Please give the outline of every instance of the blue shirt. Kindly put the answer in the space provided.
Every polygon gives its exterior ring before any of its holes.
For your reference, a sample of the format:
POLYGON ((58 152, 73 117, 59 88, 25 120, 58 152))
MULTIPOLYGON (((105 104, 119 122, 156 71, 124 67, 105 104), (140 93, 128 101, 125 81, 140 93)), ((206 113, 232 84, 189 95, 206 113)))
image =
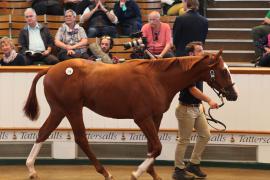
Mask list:
POLYGON ((33 28, 28 25, 29 39, 29 50, 36 51, 46 51, 45 46, 40 33, 40 27, 38 24, 33 28))

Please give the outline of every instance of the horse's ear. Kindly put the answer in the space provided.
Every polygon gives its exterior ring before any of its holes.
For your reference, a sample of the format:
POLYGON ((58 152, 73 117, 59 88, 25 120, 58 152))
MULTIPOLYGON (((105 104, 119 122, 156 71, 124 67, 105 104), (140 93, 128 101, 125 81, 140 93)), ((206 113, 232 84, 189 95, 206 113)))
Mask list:
POLYGON ((218 60, 221 55, 223 51, 223 49, 220 49, 218 53, 216 54, 215 59, 218 60))
POLYGON ((212 67, 219 63, 221 59, 220 57, 223 51, 221 48, 218 53, 214 55, 213 61, 210 61, 212 62, 208 65, 211 67, 212 67))

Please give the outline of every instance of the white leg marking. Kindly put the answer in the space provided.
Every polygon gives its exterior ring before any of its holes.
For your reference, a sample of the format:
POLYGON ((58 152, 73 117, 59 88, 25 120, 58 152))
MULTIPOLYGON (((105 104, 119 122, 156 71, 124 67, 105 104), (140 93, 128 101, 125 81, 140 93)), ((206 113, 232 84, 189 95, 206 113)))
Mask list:
POLYGON ((26 164, 27 167, 29 171, 29 174, 30 178, 35 178, 36 174, 36 172, 34 166, 35 161, 38 154, 42 145, 42 143, 35 143, 33 146, 31 151, 27 159, 26 164))
POLYGON ((144 162, 139 166, 136 172, 132 172, 132 173, 135 178, 139 178, 148 168, 154 161, 154 160, 153 156, 152 158, 146 158, 144 162))

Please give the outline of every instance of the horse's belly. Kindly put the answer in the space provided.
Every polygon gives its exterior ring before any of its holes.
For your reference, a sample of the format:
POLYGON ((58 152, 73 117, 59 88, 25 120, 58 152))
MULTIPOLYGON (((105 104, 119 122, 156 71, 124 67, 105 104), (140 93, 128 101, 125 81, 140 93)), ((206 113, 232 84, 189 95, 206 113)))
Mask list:
POLYGON ((94 103, 91 105, 87 106, 89 109, 102 116, 119 119, 128 119, 133 118, 132 112, 129 111, 127 107, 128 106, 119 105, 112 103, 112 104, 108 106, 105 102, 105 104, 98 104, 94 103))

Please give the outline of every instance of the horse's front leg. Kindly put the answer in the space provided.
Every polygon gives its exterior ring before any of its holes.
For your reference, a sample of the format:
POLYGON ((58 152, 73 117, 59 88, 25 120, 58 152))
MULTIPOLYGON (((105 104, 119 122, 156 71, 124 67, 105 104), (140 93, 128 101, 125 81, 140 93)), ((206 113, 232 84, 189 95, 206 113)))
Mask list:
POLYGON ((85 127, 83 121, 82 114, 82 110, 80 109, 76 111, 73 108, 73 111, 68 113, 67 117, 72 127, 73 132, 75 137, 75 142, 76 142, 91 161, 93 164, 97 172, 104 176, 105 180, 114 180, 113 176, 104 168, 98 160, 93 152, 90 147, 88 143, 88 142, 85 131, 85 127))
MULTIPOLYGON (((154 168, 154 166, 155 165, 151 164, 148 169, 147 172, 149 174, 153 177, 153 180, 163 180, 161 179, 163 178, 159 177, 154 168)), ((161 115, 154 116, 153 121, 154 119, 154 122, 157 132, 159 132, 160 125, 163 115, 164 114, 159 114, 161 115)), ((148 152, 152 152, 152 148, 151 144, 148 143, 148 152)))
MULTIPOLYGON (((155 158, 159 156, 161 152, 162 147, 160 141, 158 137, 158 134, 154 123, 151 117, 146 119, 140 120, 135 120, 136 123, 140 128, 143 132, 146 137, 148 142, 147 141, 148 146, 148 150, 151 150, 151 152, 148 152, 147 157, 144 162, 140 165, 139 165, 137 170, 136 172, 132 172, 131 179, 132 180, 137 180, 145 171, 149 169, 150 166, 154 166, 153 165, 155 158)), ((150 168, 150 171, 154 172, 153 168, 154 167, 150 168)), ((156 177, 153 176, 154 180, 159 180, 154 178, 156 177)))

